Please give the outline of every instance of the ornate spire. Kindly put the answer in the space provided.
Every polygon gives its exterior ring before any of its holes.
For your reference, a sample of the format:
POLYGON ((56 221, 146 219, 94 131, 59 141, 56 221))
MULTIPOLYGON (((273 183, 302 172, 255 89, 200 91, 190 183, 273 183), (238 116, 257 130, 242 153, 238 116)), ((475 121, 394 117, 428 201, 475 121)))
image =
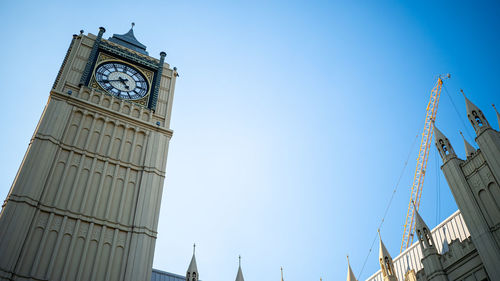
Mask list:
POLYGON ((394 267, 393 261, 381 238, 380 231, 379 229, 378 231, 380 240, 379 251, 379 260, 381 268, 383 275, 383 280, 386 281, 397 281, 396 273, 394 267))
POLYGON ((477 135, 479 135, 480 129, 489 127, 489 124, 481 110, 468 99, 465 94, 463 90, 460 90, 464 97, 466 102, 466 106, 467 114, 468 118, 475 130, 477 135))
POLYGON ((420 215, 416 208, 415 209, 415 215, 416 219, 415 224, 415 229, 429 229, 424 221, 420 215))
POLYGON ((500 114, 496 108, 494 104, 492 104, 492 105, 495 110, 497 117, 499 128, 500 130, 500 114))
POLYGON ((383 260, 386 258, 392 259, 382 240, 380 234, 380 230, 379 233, 379 258, 383 260))
POLYGON ((347 281, 357 281, 357 279, 356 279, 354 274, 350 266, 349 260, 349 256, 347 255, 348 268, 347 281))
POLYGON ((433 130, 435 138, 435 144, 443 160, 443 162, 447 162, 449 156, 456 156, 456 155, 451 144, 447 138, 445 136, 437 127, 433 120, 433 126, 434 130, 433 130))
POLYGON ((187 280, 193 280, 193 279, 198 280, 199 276, 197 268, 195 253, 196 244, 193 244, 193 253, 192 258, 190 263, 186 274, 187 280), (191 279, 189 279, 190 277, 191 279))
POLYGON ((244 281, 244 280, 241 267, 241 254, 239 257, 239 266, 237 274, 236 279, 235 281, 244 281))
POLYGON ((110 41, 116 43, 133 50, 143 54, 148 55, 148 53, 146 50, 147 47, 138 41, 134 35, 133 29, 135 25, 136 24, 132 22, 130 30, 126 33, 121 35, 117 34, 113 34, 113 36, 108 39, 110 41))
POLYGON ((431 234, 430 229, 422 218, 417 210, 415 208, 415 231, 419 240, 422 251, 425 257, 429 253, 433 253, 437 251, 434 244, 434 241, 431 234))
POLYGON ((475 153, 476 151, 474 147, 468 142, 466 140, 461 131, 460 130, 460 134, 462 137, 464 142, 465 148, 466 156, 469 157, 475 153))

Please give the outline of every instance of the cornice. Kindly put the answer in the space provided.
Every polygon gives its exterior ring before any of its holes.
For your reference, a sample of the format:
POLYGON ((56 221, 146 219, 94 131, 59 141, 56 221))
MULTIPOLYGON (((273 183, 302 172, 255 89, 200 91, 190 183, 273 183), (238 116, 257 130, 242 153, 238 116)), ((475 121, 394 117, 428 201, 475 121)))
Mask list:
MULTIPOLYGON (((118 119, 125 122, 129 122, 132 124, 157 132, 164 134, 171 138, 173 134, 173 130, 156 125, 149 122, 146 122, 138 118, 132 117, 127 115, 96 104, 95 104, 72 95, 66 94, 56 90, 52 90, 50 93, 50 98, 53 98, 57 100, 63 100, 73 105, 78 106, 91 111, 102 112, 110 116, 118 119)), ((82 85, 82 88, 87 88, 82 91, 88 90, 90 93, 91 89, 82 85)))

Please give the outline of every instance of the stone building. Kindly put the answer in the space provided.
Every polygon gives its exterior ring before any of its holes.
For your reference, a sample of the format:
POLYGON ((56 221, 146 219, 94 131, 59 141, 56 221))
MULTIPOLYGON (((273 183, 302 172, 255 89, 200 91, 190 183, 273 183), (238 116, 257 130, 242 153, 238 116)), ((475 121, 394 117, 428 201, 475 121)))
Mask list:
POLYGON ((165 62, 165 53, 161 51, 159 59, 149 56, 145 46, 136 39, 132 29, 123 35, 115 34, 106 40, 102 37, 106 30, 100 27, 98 35, 74 35, 50 93, 48 101, 0 214, 0 280, 149 280, 151 276, 161 197, 164 183, 168 145, 173 133, 170 127, 171 112, 177 71, 165 62))
MULTIPOLYGON (((464 139, 466 155, 465 160, 457 156, 450 142, 438 128, 434 125, 435 143, 443 162, 442 169, 458 207, 458 211, 431 231, 417 211, 416 214, 416 234, 418 241, 393 260, 380 240, 380 258, 381 270, 367 279, 369 281, 390 281, 394 280, 415 281, 453 281, 464 280, 471 281, 500 280, 500 132, 492 128, 480 109, 476 106, 464 95, 468 119, 474 128, 476 135, 477 150, 464 139)), ((500 124, 500 114, 496 112, 499 124, 500 124)))

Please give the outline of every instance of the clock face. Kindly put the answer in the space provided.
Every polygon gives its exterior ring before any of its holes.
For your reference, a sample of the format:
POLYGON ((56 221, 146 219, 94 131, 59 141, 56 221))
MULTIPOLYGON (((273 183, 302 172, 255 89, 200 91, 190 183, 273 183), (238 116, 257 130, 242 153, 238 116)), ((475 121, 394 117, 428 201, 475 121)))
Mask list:
POLYGON ((120 98, 130 100, 135 100, 143 98, 148 92, 149 85, 144 75, 134 68, 128 65, 118 62, 106 62, 99 65, 96 70, 95 77, 100 86, 109 93, 120 98))

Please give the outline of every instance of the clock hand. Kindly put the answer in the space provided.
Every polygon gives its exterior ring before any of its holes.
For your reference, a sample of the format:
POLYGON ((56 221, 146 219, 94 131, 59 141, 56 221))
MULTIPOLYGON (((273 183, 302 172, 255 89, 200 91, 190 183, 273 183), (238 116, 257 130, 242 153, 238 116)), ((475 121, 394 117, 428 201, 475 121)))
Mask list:
POLYGON ((120 81, 124 84, 126 89, 129 89, 129 87, 125 82, 129 81, 127 80, 129 79, 123 78, 119 76, 120 77, 118 77, 120 81))

